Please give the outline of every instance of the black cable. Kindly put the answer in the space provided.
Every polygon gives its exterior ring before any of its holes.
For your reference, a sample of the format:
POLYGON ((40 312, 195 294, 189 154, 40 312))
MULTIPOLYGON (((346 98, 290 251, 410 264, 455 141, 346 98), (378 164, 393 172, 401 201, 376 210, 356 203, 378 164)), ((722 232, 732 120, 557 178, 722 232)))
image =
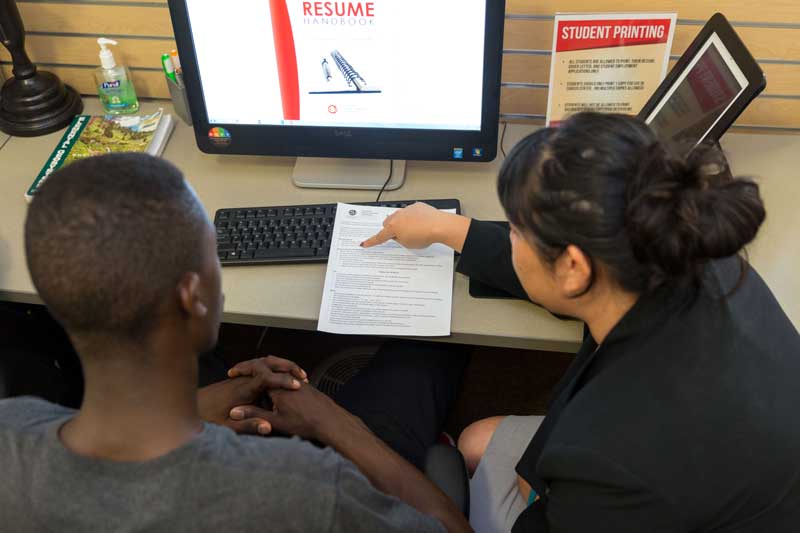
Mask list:
POLYGON ((504 141, 507 128, 508 122, 504 122, 502 131, 500 139, 500 150, 504 158, 508 156, 507 155, 504 149, 504 141))
POLYGON ((389 174, 385 182, 379 192, 377 196, 376 202, 380 202, 381 196, 391 180, 393 173, 393 161, 395 160, 390 160, 390 167, 389 174))
POLYGON ((5 147, 12 138, 12 136, 8 136, 2 144, 0 144, 0 150, 5 147))

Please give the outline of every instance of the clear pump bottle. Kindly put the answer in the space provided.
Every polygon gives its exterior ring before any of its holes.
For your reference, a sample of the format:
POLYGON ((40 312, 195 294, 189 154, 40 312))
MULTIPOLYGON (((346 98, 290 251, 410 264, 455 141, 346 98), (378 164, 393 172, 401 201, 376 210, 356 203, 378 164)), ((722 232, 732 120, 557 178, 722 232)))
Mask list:
POLYGON ((117 64, 111 51, 107 46, 119 44, 116 41, 100 37, 97 41, 101 49, 99 56, 102 65, 95 70, 95 78, 98 89, 98 94, 105 111, 109 114, 125 114, 136 113, 139 109, 139 103, 128 68, 117 64))

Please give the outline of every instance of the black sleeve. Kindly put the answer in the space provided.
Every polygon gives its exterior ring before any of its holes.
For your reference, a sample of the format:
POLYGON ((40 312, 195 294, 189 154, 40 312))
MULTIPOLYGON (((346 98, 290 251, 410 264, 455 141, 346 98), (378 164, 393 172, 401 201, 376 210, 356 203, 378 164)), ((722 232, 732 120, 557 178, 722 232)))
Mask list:
POLYGON ((686 531, 679 511, 673 503, 650 489, 646 483, 620 465, 588 450, 572 447, 563 447, 542 461, 539 470, 546 477, 557 475, 548 482, 548 494, 546 506, 535 504, 523 511, 512 529, 512 533, 579 533, 590 531, 597 533, 639 533, 645 531, 653 533, 682 533, 686 531))
POLYGON ((512 265, 511 254, 511 244, 508 230, 501 225, 495 223, 476 220, 472 220, 468 232, 457 268, 458 272, 525 300, 529 299, 521 285, 512 265))

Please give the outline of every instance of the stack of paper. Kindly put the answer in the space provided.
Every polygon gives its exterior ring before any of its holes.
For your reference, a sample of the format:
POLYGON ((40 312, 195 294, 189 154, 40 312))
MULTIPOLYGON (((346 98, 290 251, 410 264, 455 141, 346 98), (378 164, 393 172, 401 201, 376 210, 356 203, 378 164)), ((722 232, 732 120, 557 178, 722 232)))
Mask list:
POLYGON ((392 241, 370 249, 362 249, 359 243, 381 231, 384 219, 397 209, 391 208, 359 206, 339 203, 337 208, 318 326, 319 330, 333 333, 373 335, 445 336, 450 334, 452 299, 454 252, 440 243, 421 250, 409 250, 392 241))

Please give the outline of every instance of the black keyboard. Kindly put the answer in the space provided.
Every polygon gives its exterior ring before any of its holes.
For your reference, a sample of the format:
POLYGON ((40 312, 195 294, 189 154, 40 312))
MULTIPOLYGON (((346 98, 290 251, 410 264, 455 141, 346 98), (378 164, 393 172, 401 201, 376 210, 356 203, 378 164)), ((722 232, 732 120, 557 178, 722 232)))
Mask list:
MULTIPOLYGON (((276 206, 220 209, 216 213, 214 222, 217 233, 217 244, 220 261, 224 265, 249 265, 327 262, 330 246, 337 204, 314 204, 308 205, 276 206)), ((454 209, 460 214, 460 202, 456 199, 436 199, 432 200, 419 200, 440 209, 454 209)), ((404 201, 359 202, 354 205, 404 208, 417 200, 404 201)))

